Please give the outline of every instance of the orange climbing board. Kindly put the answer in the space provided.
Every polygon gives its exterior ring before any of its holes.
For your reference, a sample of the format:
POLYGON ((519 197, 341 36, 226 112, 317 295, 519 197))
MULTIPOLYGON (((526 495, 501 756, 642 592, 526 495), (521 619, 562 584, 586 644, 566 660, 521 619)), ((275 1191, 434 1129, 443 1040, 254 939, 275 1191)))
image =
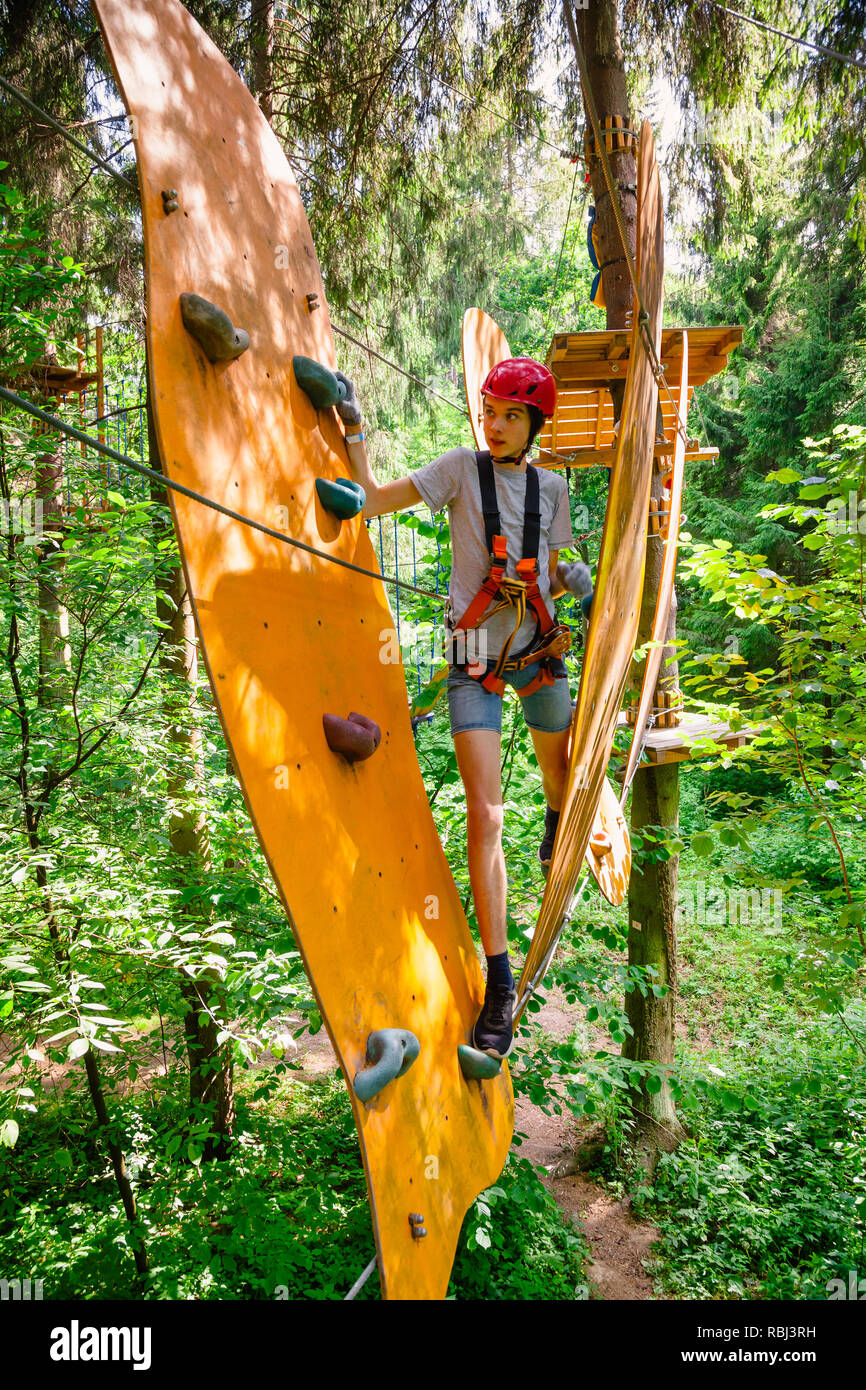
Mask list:
MULTIPOLYGON (((457 1045, 466 1042, 483 997, 483 979, 457 891, 435 829, 415 753, 402 666, 379 659, 394 622, 382 584, 262 535, 177 494, 169 494, 208 674, 251 818, 274 876, 341 1067, 349 1082, 363 1065, 368 1033, 388 1026, 412 1030, 422 1049, 413 1066, 366 1107, 350 1092, 367 1179, 382 1290, 385 1298, 439 1299, 445 1295, 463 1216, 478 1192, 493 1183, 505 1161, 513 1126, 513 1096, 507 1067, 491 1082, 466 1082, 458 1068, 457 1045), (322 715, 346 716, 354 710, 381 726, 381 745, 369 760, 351 765, 327 746, 322 715), (421 1215, 427 1235, 414 1239, 409 1214, 421 1215)), ((161 456, 171 478, 334 556, 379 571, 362 518, 341 522, 319 504, 314 479, 349 475, 335 412, 316 411, 293 379, 293 354, 337 365, 323 285, 299 191, 279 144, 238 76, 177 0, 93 0, 105 42, 134 127, 143 208, 151 382, 161 456), (220 306, 252 342, 237 360, 212 364, 183 327, 178 300, 190 291, 220 306), (162 193, 176 189, 177 210, 166 210, 162 193)), ((359 1273, 369 1253, 358 1249, 359 1273)))
MULTIPOLYGON (((601 892, 614 905, 618 905, 625 899, 631 868, 631 849, 628 829, 611 784, 605 780, 589 844, 586 849, 585 861, 601 892)), ((482 451, 487 448, 482 425, 480 389, 491 367, 512 356, 508 342, 497 323, 481 309, 474 307, 465 311, 462 324, 462 354, 465 389, 470 418, 477 448, 482 451)))
POLYGON ((668 520, 666 536, 657 540, 664 548, 662 567, 650 636, 650 648, 645 662, 638 705, 635 716, 635 729, 624 773, 620 800, 624 803, 645 742, 652 703, 663 662, 670 618, 679 535, 684 474, 688 400, 689 334, 683 331, 680 352, 680 378, 674 406, 678 413, 675 451, 670 475, 667 500, 668 520))
POLYGON ((462 323, 461 339, 464 385, 471 425, 477 450, 486 452, 487 446, 483 431, 481 387, 493 366, 513 356, 508 341, 496 322, 483 310, 473 307, 465 311, 462 323))

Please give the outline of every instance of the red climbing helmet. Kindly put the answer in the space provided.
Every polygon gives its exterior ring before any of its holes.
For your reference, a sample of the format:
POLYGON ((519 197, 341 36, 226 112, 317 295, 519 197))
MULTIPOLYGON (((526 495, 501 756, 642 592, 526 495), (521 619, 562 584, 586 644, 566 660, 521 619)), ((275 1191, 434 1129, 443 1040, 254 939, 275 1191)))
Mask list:
POLYGON ((497 399, 512 400, 537 408, 547 417, 552 416, 556 407, 557 393, 555 379, 547 367, 530 358, 523 357, 507 359, 491 369, 481 387, 481 395, 488 394, 497 399))

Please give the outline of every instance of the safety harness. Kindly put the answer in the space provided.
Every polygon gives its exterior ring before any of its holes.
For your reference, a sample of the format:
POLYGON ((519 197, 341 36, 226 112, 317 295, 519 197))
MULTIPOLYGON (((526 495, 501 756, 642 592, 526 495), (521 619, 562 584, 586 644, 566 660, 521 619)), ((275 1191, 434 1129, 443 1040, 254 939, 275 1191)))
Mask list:
POLYGON ((515 624, 499 655, 488 671, 486 663, 467 661, 452 663, 480 682, 485 689, 501 696, 505 687, 503 673, 521 670, 540 661, 539 675, 517 692, 522 699, 567 674, 561 656, 571 648, 570 628, 551 619, 538 585, 538 554, 541 524, 539 479, 536 468, 527 464, 522 558, 516 564, 517 578, 506 577, 507 553, 506 539, 501 530, 492 459, 489 452, 475 452, 490 568, 485 581, 458 621, 454 622, 450 601, 445 620, 451 635, 451 651, 455 633, 464 633, 507 606, 516 608, 515 624), (519 655, 509 658, 511 645, 526 616, 527 604, 535 612, 536 628, 529 646, 519 655), (488 612, 489 605, 497 600, 495 606, 488 612))

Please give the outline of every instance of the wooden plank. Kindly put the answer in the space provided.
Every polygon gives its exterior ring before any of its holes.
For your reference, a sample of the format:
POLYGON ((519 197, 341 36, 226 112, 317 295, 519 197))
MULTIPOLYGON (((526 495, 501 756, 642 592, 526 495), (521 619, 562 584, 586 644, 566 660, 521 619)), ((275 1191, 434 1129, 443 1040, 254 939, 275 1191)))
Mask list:
POLYGON ((512 353, 507 340, 496 322, 481 309, 473 307, 466 310, 463 316, 461 338, 464 385, 471 423, 477 450, 487 451, 482 422, 482 402, 480 389, 490 369, 498 363, 511 357, 512 353))
POLYGON ((614 906, 619 906, 626 898, 632 863, 632 856, 629 832, 616 792, 609 779, 604 778, 601 796, 584 858, 603 896, 614 906), (606 846, 602 851, 602 843, 606 846))
MULTIPOLYGON (((709 736, 716 742, 730 748, 741 747, 759 732, 755 727, 733 731, 727 723, 699 715, 683 713, 676 728, 653 728, 647 735, 644 751, 650 764, 698 760, 699 755, 693 756, 693 744, 696 739, 709 736)), ((627 715, 622 711, 618 720, 619 727, 627 726, 627 715)))
MULTIPOLYGON (((414 747, 402 665, 380 661, 382 633, 394 630, 384 585, 260 534, 172 492, 175 523, 212 691, 250 815, 268 860, 343 1074, 351 1080, 363 1065, 368 1034, 384 1026, 410 1028, 422 1046, 416 1063, 366 1107, 349 1091, 367 1178, 383 1294, 388 1298, 443 1298, 465 1209, 502 1169, 512 1134, 513 1100, 507 1066, 490 1082, 466 1082, 458 1068, 457 1045, 468 1040, 485 987, 458 893, 433 822, 414 747), (328 748, 322 714, 361 711, 379 723, 382 741, 371 759, 351 765, 328 748), (427 1237, 412 1239, 408 1213, 422 1212, 427 1237), (430 1180, 429 1156, 436 1157, 437 1181, 430 1180)), ((177 0, 93 0, 127 110, 134 117, 144 233, 151 381, 161 457, 172 478, 320 549, 375 571, 377 561, 362 516, 342 523, 319 502, 314 481, 349 475, 341 431, 334 411, 316 411, 293 377, 294 353, 337 366, 323 283, 298 188, 280 145, 237 73, 177 0), (191 290, 221 306, 251 337, 251 347, 235 361, 212 364, 183 327, 178 297, 191 290), (160 194, 177 188, 179 209, 167 215, 160 194)))
MULTIPOLYGON (((573 724, 568 780, 560 814, 559 829, 541 908, 518 988, 518 1013, 524 1006, 545 970, 567 916, 605 778, 622 697, 637 635, 646 553, 646 522, 652 475, 658 389, 648 354, 640 345, 640 326, 635 315, 615 465, 611 478, 592 609, 573 724)), ((663 297, 663 217, 660 185, 650 124, 642 122, 638 166, 638 269, 642 300, 648 314, 648 331, 656 352, 660 345, 663 297)))

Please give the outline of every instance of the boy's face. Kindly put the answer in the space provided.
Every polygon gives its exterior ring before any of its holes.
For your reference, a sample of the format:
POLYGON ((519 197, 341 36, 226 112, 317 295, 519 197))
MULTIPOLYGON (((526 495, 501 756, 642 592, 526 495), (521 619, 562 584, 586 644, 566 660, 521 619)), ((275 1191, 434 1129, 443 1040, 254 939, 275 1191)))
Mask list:
POLYGON ((485 439, 492 459, 510 458, 519 454, 526 446, 529 436, 531 420, 528 408, 523 404, 498 399, 486 394, 483 398, 482 420, 485 439))

